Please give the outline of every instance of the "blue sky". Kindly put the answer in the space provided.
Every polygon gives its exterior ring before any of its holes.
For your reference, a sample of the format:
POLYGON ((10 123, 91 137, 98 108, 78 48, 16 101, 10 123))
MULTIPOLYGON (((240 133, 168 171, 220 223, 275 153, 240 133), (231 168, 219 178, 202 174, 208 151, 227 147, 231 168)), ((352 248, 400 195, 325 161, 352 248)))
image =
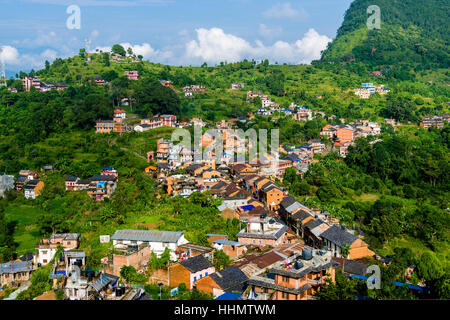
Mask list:
POLYGON ((90 38, 92 51, 96 49, 107 50, 116 43, 132 47, 135 52, 143 55, 146 60, 175 65, 198 65, 206 61, 210 66, 222 61, 230 62, 246 58, 259 60, 267 57, 272 63, 309 63, 320 56, 320 52, 335 35, 352 0, 297 0, 285 1, 253 0, 52 0, 0 0, 0 10, 3 14, 0 20, 1 35, 0 42, 4 49, 2 57, 6 64, 6 69, 12 72, 41 68, 46 60, 52 61, 57 57, 65 57, 75 55, 81 47, 85 47, 84 39, 90 38), (70 5, 79 5, 81 12, 81 29, 67 29, 66 22, 70 15, 66 11, 70 5))

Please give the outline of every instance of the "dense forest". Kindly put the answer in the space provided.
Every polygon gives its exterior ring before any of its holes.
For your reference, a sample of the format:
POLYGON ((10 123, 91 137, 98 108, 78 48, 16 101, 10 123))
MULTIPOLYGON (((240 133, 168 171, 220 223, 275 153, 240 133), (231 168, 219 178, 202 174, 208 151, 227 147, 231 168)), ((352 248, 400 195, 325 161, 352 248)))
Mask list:
POLYGON ((434 68, 449 68, 450 58, 448 50, 449 34, 448 13, 450 9, 449 1, 442 0, 355 0, 347 11, 342 25, 338 30, 336 38, 323 53, 322 61, 343 61, 355 58, 357 62, 362 62, 372 67, 395 66, 405 70, 415 69, 415 71, 426 70, 434 68), (366 9, 372 5, 377 5, 381 11, 381 29, 370 30, 366 25, 369 15, 366 9))

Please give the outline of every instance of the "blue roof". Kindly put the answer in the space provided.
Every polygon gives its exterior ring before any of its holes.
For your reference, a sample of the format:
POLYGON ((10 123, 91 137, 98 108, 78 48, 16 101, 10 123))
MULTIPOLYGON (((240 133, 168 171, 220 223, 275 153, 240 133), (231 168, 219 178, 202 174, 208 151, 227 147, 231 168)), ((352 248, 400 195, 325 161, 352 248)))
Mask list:
POLYGON ((297 148, 311 149, 312 149, 312 147, 306 146, 301 146, 297 148))
POLYGON ((209 236, 221 236, 228 237, 228 235, 218 234, 213 234, 210 233, 206 235, 209 236))
MULTIPOLYGON (((429 291, 429 288, 424 287, 420 287, 420 286, 407 283, 397 282, 392 282, 394 285, 399 287, 402 286, 408 286, 410 289, 420 291, 429 291)), ((349 278, 357 278, 363 280, 367 280, 368 278, 364 276, 360 275, 348 275, 349 278)), ((375 283, 375 279, 373 279, 373 283, 375 283)))
POLYGON ((253 205, 246 205, 244 206, 239 207, 245 212, 245 211, 249 211, 255 208, 253 205))
POLYGON ((218 297, 213 300, 239 300, 241 299, 241 295, 240 293, 226 292, 225 293, 218 297))
POLYGON ((218 239, 220 240, 216 240, 212 242, 214 243, 226 245, 241 246, 246 244, 234 241, 226 240, 222 239, 218 239))

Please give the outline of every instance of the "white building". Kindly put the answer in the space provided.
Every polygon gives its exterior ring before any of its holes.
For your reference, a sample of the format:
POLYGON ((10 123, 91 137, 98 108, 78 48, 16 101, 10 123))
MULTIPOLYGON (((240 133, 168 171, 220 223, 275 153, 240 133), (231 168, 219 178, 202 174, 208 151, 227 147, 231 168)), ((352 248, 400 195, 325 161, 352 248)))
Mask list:
POLYGON ((139 245, 145 243, 149 245, 152 252, 159 256, 163 253, 166 248, 169 248, 171 252, 171 259, 176 260, 175 252, 178 248, 178 246, 189 243, 184 236, 184 232, 165 231, 147 230, 117 230, 111 238, 113 241, 113 247, 118 244, 133 245, 139 245))
POLYGON ((138 125, 134 127, 134 131, 138 132, 142 132, 147 131, 152 129, 152 126, 148 124, 142 124, 138 125))

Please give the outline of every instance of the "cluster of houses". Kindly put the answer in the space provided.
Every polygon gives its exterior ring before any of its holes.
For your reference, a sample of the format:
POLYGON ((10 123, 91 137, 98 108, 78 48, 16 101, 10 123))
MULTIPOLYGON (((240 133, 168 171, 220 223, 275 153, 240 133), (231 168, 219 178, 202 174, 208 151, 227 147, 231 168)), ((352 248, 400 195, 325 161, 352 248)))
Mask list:
POLYGON ((364 138, 370 136, 375 136, 381 134, 381 126, 375 122, 371 122, 367 120, 359 120, 355 122, 345 125, 337 125, 329 124, 325 126, 322 130, 320 134, 327 137, 334 142, 334 146, 339 147, 339 152, 342 157, 346 157, 349 145, 353 145, 356 138, 364 138))
POLYGON ((44 188, 44 182, 38 178, 38 174, 31 170, 20 170, 17 178, 15 182, 14 181, 14 186, 15 190, 19 191, 23 191, 25 198, 30 199, 34 199, 41 194, 44 188))
MULTIPOLYGON (((55 286, 62 286, 66 298, 73 300, 123 300, 142 299, 145 295, 143 291, 120 284, 120 270, 125 266, 132 266, 140 273, 148 273, 152 252, 159 256, 169 248, 170 260, 168 267, 151 271, 149 281, 174 288, 184 283, 189 290, 196 289, 211 294, 217 299, 264 300, 311 300, 328 278, 333 281, 336 268, 341 268, 350 276, 354 274, 349 265, 361 265, 364 271, 367 266, 358 259, 376 257, 356 230, 349 230, 330 214, 319 209, 310 209, 289 194, 287 190, 277 184, 268 176, 261 174, 261 164, 237 163, 216 165, 212 162, 194 164, 186 162, 184 175, 169 175, 177 167, 171 168, 167 163, 159 162, 158 171, 164 182, 163 187, 171 194, 181 194, 188 197, 193 192, 210 191, 212 195, 223 200, 218 209, 224 219, 238 219, 243 226, 233 239, 223 234, 207 234, 209 247, 190 243, 181 231, 141 230, 117 230, 111 235, 100 235, 100 243, 111 243, 110 253, 101 260, 103 267, 101 272, 94 272, 87 267, 85 253, 77 250, 81 240, 80 234, 54 234, 48 239, 44 239, 37 245, 37 253, 27 257, 25 262, 10 262, 0 268, 2 284, 27 281, 36 267, 50 263, 54 257, 58 247, 62 246, 64 250, 62 257, 53 264, 51 276, 55 286), (230 257, 231 265, 222 269, 214 267, 214 253, 221 250, 230 257)), ((86 189, 95 200, 101 200, 112 193, 117 182, 117 170, 105 168, 100 176, 84 181, 72 176, 66 179, 66 190, 86 189)), ((365 275, 362 271, 358 271, 359 276, 365 275)), ((159 144, 168 142, 160 139, 159 144)))
POLYGON ((392 91, 388 88, 385 88, 384 85, 375 85, 372 83, 362 83, 362 87, 352 90, 354 94, 358 96, 362 99, 369 99, 372 94, 379 93, 380 95, 384 95, 392 91))
POLYGON ((445 121, 449 122, 450 120, 450 113, 445 113, 441 116, 427 116, 423 117, 420 123, 420 126, 426 129, 431 128, 437 128, 439 129, 444 127, 444 125, 445 121))
POLYGON ((134 127, 134 131, 138 132, 142 132, 161 127, 166 126, 171 127, 175 127, 178 125, 177 121, 177 117, 174 115, 158 115, 151 118, 143 119, 141 119, 140 124, 139 124, 134 127))
POLYGON ((66 177, 65 182, 65 190, 70 191, 87 190, 88 195, 95 201, 102 201, 106 198, 110 198, 116 189, 118 182, 118 173, 116 169, 112 168, 103 168, 99 175, 95 175, 90 179, 83 180, 78 177, 74 176, 70 176, 66 177))
POLYGON ((261 108, 263 109, 268 108, 272 108, 270 107, 276 108, 280 106, 275 103, 275 102, 271 100, 271 98, 267 95, 260 92, 247 91, 247 100, 249 101, 259 97, 261 100, 261 108))
POLYGON ((192 97, 194 94, 195 93, 201 92, 202 93, 206 91, 206 88, 200 85, 190 85, 183 88, 183 91, 185 95, 185 97, 192 97))
POLYGON ((97 119, 95 129, 96 127, 96 133, 110 133, 112 132, 121 134, 124 132, 130 131, 130 128, 122 121, 127 118, 126 117, 126 111, 122 109, 118 108, 113 111, 115 112, 114 113, 113 120, 98 120, 97 119))
MULTIPOLYGON (((28 92, 29 91, 30 91, 32 87, 41 92, 45 92, 51 90, 51 89, 55 89, 59 91, 64 90, 68 88, 67 84, 63 83, 45 82, 41 82, 39 78, 35 76, 24 76, 23 80, 22 78, 24 90, 28 92)), ((17 92, 17 90, 14 91, 17 92)))

